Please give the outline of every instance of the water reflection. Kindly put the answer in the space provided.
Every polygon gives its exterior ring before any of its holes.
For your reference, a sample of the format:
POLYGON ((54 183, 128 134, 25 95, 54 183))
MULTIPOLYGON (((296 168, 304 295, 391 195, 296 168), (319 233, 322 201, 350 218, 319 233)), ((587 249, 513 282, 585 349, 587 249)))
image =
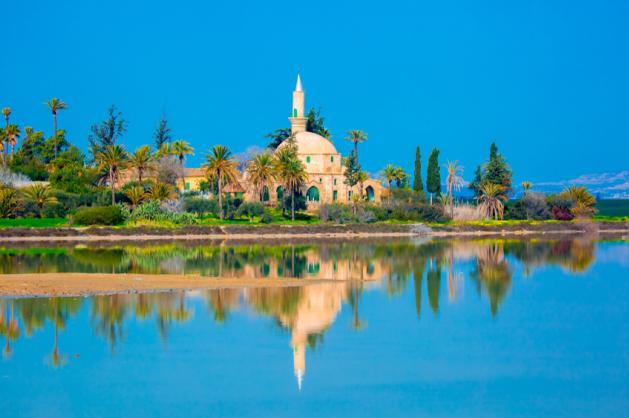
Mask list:
POLYGON ((416 242, 350 243, 268 246, 253 245, 231 246, 185 246, 173 244, 147 247, 23 249, 3 249, 0 255, 0 271, 8 273, 74 271, 93 272, 197 273, 215 277, 301 277, 333 280, 304 286, 214 290, 197 292, 98 296, 88 298, 0 299, 0 333, 4 339, 3 357, 9 360, 18 341, 48 326, 55 331, 44 359, 51 367, 60 367, 71 361, 63 350, 62 336, 69 320, 85 306, 89 313, 89 325, 97 337, 107 343, 113 355, 125 340, 125 330, 130 319, 153 323, 162 341, 167 343, 170 329, 189 320, 196 314, 191 307, 192 298, 202 300, 213 321, 220 323, 228 322, 233 312, 245 309, 259 316, 272 318, 278 327, 289 331, 296 379, 300 388, 306 371, 306 352, 323 343, 324 336, 346 304, 351 313, 351 328, 357 332, 367 327, 368 319, 361 316, 360 309, 365 292, 371 289, 382 289, 392 300, 404 293, 409 284, 413 286, 416 316, 423 316, 422 303, 426 297, 431 314, 437 315, 445 303, 456 303, 464 298, 464 287, 466 280, 488 301, 490 314, 495 317, 508 297, 516 270, 525 278, 534 276, 535 269, 556 264, 571 274, 584 272, 594 261, 596 244, 590 240, 475 240, 416 242))

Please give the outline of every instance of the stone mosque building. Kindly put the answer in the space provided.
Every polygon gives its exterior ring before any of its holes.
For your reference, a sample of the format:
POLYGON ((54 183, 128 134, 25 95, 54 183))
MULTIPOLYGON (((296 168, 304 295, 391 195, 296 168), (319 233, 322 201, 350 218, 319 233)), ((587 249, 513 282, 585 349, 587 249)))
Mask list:
MULTIPOLYGON (((298 156, 304 165, 307 175, 307 180, 302 190, 306 197, 308 209, 315 209, 322 203, 350 203, 352 199, 362 195, 365 200, 376 202, 380 202, 386 190, 378 180, 368 178, 362 185, 362 194, 360 184, 350 187, 345 183, 344 168, 342 164, 342 157, 330 140, 317 134, 306 131, 307 121, 305 114, 305 94, 299 74, 292 96, 292 110, 289 119, 298 150, 298 156)), ((185 173, 185 184, 178 183, 179 190, 200 190, 201 182, 206 181, 205 170, 201 168, 186 168, 185 173)), ((246 200, 259 200, 248 183, 245 172, 238 183, 227 186, 225 192, 242 196, 246 200)), ((263 201, 270 205, 276 203, 284 195, 282 186, 278 182, 262 192, 263 201)), ((138 176, 128 170, 120 176, 118 181, 122 184, 138 176)))

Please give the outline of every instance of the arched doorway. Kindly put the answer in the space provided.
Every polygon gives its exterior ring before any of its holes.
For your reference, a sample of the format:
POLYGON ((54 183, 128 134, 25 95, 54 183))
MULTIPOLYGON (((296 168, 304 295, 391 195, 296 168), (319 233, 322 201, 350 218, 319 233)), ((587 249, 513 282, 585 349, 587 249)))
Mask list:
POLYGON ((313 186, 308 189, 306 196, 308 202, 319 202, 320 198, 319 191, 317 187, 313 186))
POLYGON ((266 185, 264 186, 263 186, 261 194, 261 201, 264 202, 268 202, 270 198, 269 191, 268 187, 266 185))
POLYGON ((366 191, 367 201, 369 201, 371 202, 375 200, 375 194, 374 190, 372 186, 367 186, 366 191))

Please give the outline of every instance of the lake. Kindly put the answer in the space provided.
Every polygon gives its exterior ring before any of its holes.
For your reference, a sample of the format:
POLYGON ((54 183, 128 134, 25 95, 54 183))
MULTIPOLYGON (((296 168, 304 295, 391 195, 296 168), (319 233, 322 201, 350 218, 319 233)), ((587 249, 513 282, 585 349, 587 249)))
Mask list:
POLYGON ((602 242, 581 238, 549 240, 486 239, 478 240, 386 240, 268 244, 206 244, 180 243, 0 248, 0 274, 66 272, 156 274, 199 274, 199 280, 218 280, 229 277, 302 278, 304 286, 111 295, 85 297, 0 299, 0 327, 3 358, 0 362, 0 410, 5 417, 171 417, 175 416, 264 417, 572 417, 629 416, 629 242, 620 240, 602 242))

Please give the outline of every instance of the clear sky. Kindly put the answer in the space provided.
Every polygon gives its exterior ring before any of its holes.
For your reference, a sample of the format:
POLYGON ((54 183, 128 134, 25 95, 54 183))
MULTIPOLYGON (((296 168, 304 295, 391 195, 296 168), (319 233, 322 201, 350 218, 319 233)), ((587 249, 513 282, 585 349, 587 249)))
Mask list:
POLYGON ((475 166, 486 158, 490 142, 495 139, 515 172, 516 180, 542 181, 569 178, 583 174, 629 169, 629 1, 614 1, 498 1, 255 1, 34 1, 10 1, 2 7, 3 46, 0 61, 0 106, 11 106, 14 122, 52 132, 52 120, 43 102, 53 96, 62 98, 70 108, 59 115, 59 126, 67 130, 69 140, 85 147, 90 125, 104 118, 108 107, 115 102, 130 124, 124 143, 130 149, 152 140, 152 133, 162 112, 166 112, 176 138, 188 139, 198 152, 189 165, 199 164, 202 151, 219 142, 238 152, 252 145, 264 146, 263 134, 287 125, 297 70, 301 70, 307 104, 320 107, 339 151, 345 153, 351 145, 342 139, 349 129, 362 129, 370 135, 360 154, 364 168, 373 173, 391 162, 412 170, 415 145, 422 146, 424 169, 430 148, 439 147, 442 161, 457 160, 465 167, 465 178, 470 179, 475 166))

